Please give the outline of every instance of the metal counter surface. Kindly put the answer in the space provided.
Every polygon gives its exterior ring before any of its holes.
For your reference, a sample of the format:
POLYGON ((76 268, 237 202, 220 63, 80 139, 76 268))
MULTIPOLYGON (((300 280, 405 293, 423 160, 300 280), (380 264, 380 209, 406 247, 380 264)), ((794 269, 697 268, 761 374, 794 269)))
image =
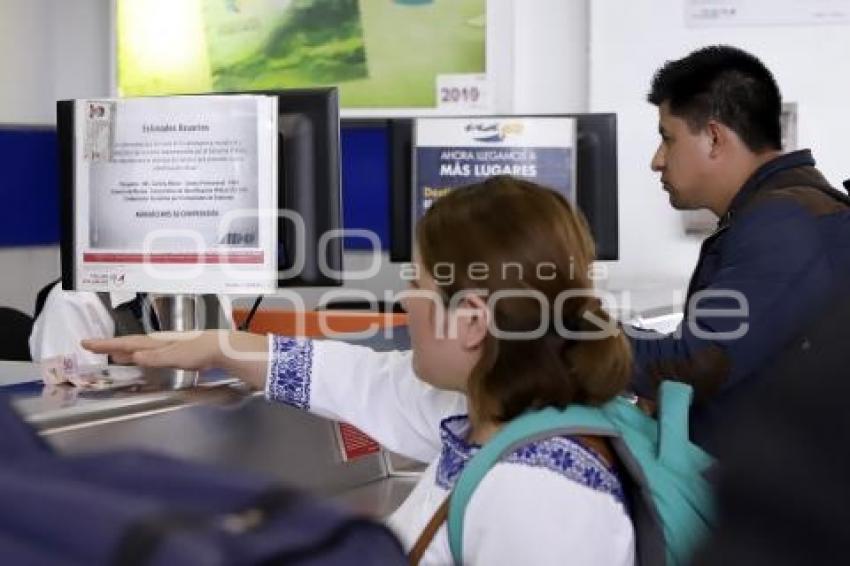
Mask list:
POLYGON ((0 393, 11 394, 15 408, 59 451, 70 454, 126 449, 145 449, 237 470, 256 472, 322 495, 327 495, 360 512, 379 517, 386 516, 396 508, 412 489, 415 478, 390 476, 383 454, 365 456, 349 462, 343 462, 332 422, 284 405, 266 402, 261 394, 249 390, 229 376, 214 372, 203 374, 198 387, 177 391, 157 386, 148 386, 127 390, 81 392, 72 387, 46 388, 41 384, 38 367, 31 363, 0 361, 0 393))

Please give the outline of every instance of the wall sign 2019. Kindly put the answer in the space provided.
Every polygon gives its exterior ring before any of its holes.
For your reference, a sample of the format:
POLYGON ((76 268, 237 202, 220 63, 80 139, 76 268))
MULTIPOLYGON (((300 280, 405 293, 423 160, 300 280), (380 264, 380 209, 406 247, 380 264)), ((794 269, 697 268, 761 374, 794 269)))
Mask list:
POLYGON ((481 96, 480 88, 473 86, 471 87, 440 87, 440 103, 447 104, 462 102, 469 103, 474 103, 479 101, 481 96))

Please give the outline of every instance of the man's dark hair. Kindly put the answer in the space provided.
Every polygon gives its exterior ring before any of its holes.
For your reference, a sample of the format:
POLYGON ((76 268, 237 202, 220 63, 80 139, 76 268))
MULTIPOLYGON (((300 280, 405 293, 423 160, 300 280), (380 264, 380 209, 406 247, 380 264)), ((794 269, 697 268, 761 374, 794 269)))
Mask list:
POLYGON ((772 149, 781 150, 781 96, 773 75, 758 58, 740 49, 729 46, 709 46, 695 51, 681 59, 666 62, 654 75, 647 101, 657 106, 668 101, 671 113, 687 121, 692 130, 702 129, 713 118, 735 131, 749 149, 755 152, 772 149))

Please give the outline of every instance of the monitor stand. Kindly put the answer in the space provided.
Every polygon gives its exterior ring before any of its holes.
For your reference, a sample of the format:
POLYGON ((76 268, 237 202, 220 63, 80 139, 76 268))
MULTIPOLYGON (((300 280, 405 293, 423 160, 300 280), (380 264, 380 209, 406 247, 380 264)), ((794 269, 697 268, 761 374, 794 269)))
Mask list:
MULTIPOLYGON (((154 300, 155 307, 159 323, 160 330, 165 331, 185 332, 201 330, 205 327, 204 321, 198 322, 198 315, 203 316, 203 310, 196 308, 199 302, 203 305, 203 299, 197 295, 159 295, 154 300)), ((162 381, 162 386, 174 389, 183 389, 190 388, 196 385, 198 381, 198 370, 165 369, 155 372, 162 381)))

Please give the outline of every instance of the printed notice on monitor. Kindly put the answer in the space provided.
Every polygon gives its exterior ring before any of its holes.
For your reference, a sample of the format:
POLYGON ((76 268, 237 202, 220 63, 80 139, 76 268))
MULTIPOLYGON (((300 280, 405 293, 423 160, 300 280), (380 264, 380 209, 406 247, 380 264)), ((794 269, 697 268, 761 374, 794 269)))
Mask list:
POLYGON ((170 293, 246 293, 273 292, 276 286, 277 236, 277 101, 276 97, 238 95, 137 98, 75 101, 75 231, 78 289, 97 291, 130 290, 170 293))
POLYGON ((576 120, 568 117, 476 117, 472 118, 421 118, 416 121, 415 148, 415 174, 414 213, 416 218, 421 218, 435 201, 459 186, 480 182, 492 176, 507 175, 533 181, 559 192, 572 203, 576 201, 575 165, 576 147, 576 120))

